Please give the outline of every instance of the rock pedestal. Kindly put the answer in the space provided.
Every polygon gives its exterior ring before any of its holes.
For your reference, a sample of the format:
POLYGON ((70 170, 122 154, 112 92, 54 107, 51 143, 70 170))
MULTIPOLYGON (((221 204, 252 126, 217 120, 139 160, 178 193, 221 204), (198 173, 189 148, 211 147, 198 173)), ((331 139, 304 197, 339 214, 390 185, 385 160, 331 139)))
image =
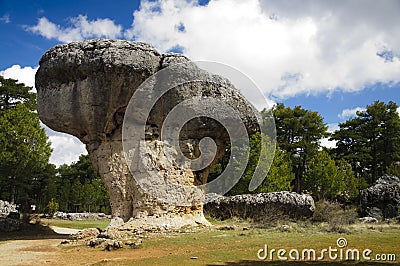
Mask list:
MULTIPOLYGON (((187 58, 178 54, 161 54, 149 44, 135 42, 106 40, 90 40, 55 46, 44 54, 40 61, 40 66, 36 75, 36 84, 38 99, 38 113, 41 120, 52 129, 76 136, 85 144, 91 160, 102 178, 109 193, 112 213, 112 225, 118 226, 132 219, 142 219, 150 224, 170 221, 177 226, 188 224, 208 224, 203 215, 202 203, 194 200, 192 204, 186 205, 173 204, 159 200, 140 185, 133 173, 144 173, 132 164, 142 160, 160 175, 162 179, 170 180, 188 186, 194 186, 206 183, 209 167, 194 171, 180 168, 178 162, 169 159, 171 154, 176 154, 177 150, 161 139, 162 126, 169 112, 178 104, 195 96, 197 103, 191 109, 200 108, 202 104, 206 105, 208 98, 217 98, 236 109, 241 116, 249 133, 257 131, 257 119, 254 115, 254 109, 226 79, 202 72, 204 77, 211 78, 213 82, 202 82, 182 84, 164 94, 156 103, 147 117, 144 135, 139 144, 144 145, 145 153, 127 164, 123 143, 123 129, 125 114, 131 97, 145 80, 159 71, 167 67, 189 62, 187 58)), ((218 162, 225 152, 225 144, 229 137, 226 131, 220 124, 206 117, 199 117, 190 121, 183 127, 179 137, 180 150, 188 158, 196 158, 200 155, 199 141, 207 136, 213 138, 218 149, 212 163, 218 162)), ((141 118, 140 100, 133 108, 130 118, 132 123, 141 118)), ((143 99, 151 98, 157 94, 157 85, 148 89, 143 99)), ((193 195, 181 194, 169 196, 189 198, 193 195)), ((217 110, 218 106, 209 105, 209 110, 217 110)), ((183 71, 190 71, 197 68, 193 66, 183 71)), ((162 194, 168 194, 168 191, 158 191, 162 194)))

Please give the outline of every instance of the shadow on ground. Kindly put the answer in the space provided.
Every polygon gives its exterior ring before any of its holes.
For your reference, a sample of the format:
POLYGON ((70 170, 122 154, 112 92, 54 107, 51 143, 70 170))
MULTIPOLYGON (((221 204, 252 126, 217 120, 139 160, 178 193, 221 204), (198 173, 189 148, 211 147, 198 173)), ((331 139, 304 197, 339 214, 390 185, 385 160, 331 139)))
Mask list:
POLYGON ((24 224, 21 229, 21 230, 10 232, 4 232, 0 231, 0 243, 1 241, 12 240, 27 240, 48 239, 64 239, 68 238, 69 235, 63 234, 58 234, 48 227, 41 224, 24 224))

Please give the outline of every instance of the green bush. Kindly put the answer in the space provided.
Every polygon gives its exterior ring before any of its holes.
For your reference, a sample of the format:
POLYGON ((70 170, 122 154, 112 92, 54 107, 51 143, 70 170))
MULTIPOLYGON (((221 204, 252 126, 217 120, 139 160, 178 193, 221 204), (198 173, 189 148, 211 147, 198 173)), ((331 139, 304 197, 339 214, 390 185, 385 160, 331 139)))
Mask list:
POLYGON ((46 208, 46 210, 45 210, 47 215, 52 216, 58 211, 59 207, 58 201, 57 203, 53 197, 49 202, 46 208))

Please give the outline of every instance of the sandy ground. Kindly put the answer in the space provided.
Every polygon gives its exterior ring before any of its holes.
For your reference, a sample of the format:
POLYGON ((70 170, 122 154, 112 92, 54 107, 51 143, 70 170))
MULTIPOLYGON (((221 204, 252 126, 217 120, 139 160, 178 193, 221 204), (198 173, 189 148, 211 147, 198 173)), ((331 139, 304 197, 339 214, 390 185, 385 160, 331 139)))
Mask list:
POLYGON ((129 259, 138 259, 156 256, 160 255, 165 256, 169 251, 152 249, 152 248, 144 250, 140 249, 124 249, 108 252, 98 248, 91 248, 84 246, 78 246, 60 245, 62 239, 66 239, 68 235, 80 231, 75 229, 55 227, 50 227, 57 233, 48 237, 42 236, 37 239, 31 238, 14 240, 0 241, 0 266, 12 266, 19 265, 28 266, 67 265, 91 265, 97 263, 106 261, 111 263, 118 262, 129 259))
POLYGON ((0 266, 13 265, 60 265, 60 264, 55 256, 58 250, 57 246, 60 244, 60 239, 42 239, 38 240, 13 240, 0 243, 0 266))

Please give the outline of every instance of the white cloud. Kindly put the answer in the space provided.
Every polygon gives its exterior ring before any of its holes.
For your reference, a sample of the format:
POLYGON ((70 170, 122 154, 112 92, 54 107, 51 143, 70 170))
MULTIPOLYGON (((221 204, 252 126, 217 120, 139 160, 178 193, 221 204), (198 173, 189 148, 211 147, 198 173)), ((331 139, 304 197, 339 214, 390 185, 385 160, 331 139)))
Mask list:
POLYGON ((337 141, 333 140, 329 140, 329 138, 323 138, 322 140, 321 138, 320 144, 322 147, 331 148, 336 148, 337 141))
POLYGON ((376 54, 392 51, 394 55, 400 54, 400 20, 395 13, 399 6, 398 1, 386 1, 382 3, 370 0, 361 1, 341 1, 339 5, 330 1, 297 1, 292 7, 293 1, 259 1, 211 0, 207 6, 198 6, 197 1, 175 0, 160 0, 156 1, 142 1, 140 10, 134 13, 134 22, 131 28, 125 31, 125 38, 149 42, 164 52, 178 46, 184 48, 184 53, 194 60, 205 60, 218 61, 234 66, 250 76, 266 94, 281 98, 292 97, 300 93, 308 93, 330 92, 336 89, 348 91, 358 91, 371 84, 378 83, 400 82, 400 60, 396 55, 386 59, 376 54))
POLYGON ((54 131, 49 128, 42 123, 42 127, 45 128, 46 133, 49 137, 49 141, 51 142, 51 146, 53 150, 52 154, 50 158, 50 163, 54 164, 58 166, 62 164, 70 164, 74 162, 78 161, 80 154, 87 154, 85 147, 86 146, 75 137, 67 134, 54 131))
POLYGON ((337 123, 330 123, 332 124, 327 124, 328 128, 327 132, 328 131, 330 133, 332 133, 338 130, 339 130, 339 124, 337 123))
MULTIPOLYGON (((320 144, 322 147, 331 148, 336 148, 336 145, 337 141, 333 140, 329 140, 329 138, 322 138, 320 144)), ((339 129, 339 127, 338 123, 331 123, 333 124, 328 124, 328 130, 326 130, 330 133, 332 133, 339 129)))
POLYGON ((37 25, 33 26, 26 26, 25 29, 32 32, 43 36, 48 39, 55 39, 59 41, 64 42, 78 41, 91 38, 109 38, 113 39, 117 38, 121 36, 122 29, 122 25, 117 25, 111 20, 107 18, 103 19, 89 20, 88 21, 87 16, 80 15, 77 17, 70 19, 71 27, 62 28, 62 27, 50 21, 45 17, 39 18, 37 25))
POLYGON ((400 117, 400 107, 396 109, 398 110, 397 111, 400 117))
POLYGON ((7 24, 11 22, 10 15, 8 13, 4 14, 1 18, 0 16, 0 21, 1 21, 7 24))
POLYGON ((2 71, 0 71, 0 75, 7 79, 11 78, 12 79, 18 80, 18 82, 23 83, 27 86, 35 88, 35 75, 38 68, 39 67, 34 67, 26 66, 21 68, 21 66, 19 65, 14 65, 2 71))
POLYGON ((346 109, 342 110, 341 114, 338 115, 339 118, 344 119, 355 116, 358 111, 363 111, 367 110, 365 108, 357 107, 356 108, 350 109, 346 109))
MULTIPOLYGON (((78 161, 80 154, 87 154, 84 144, 80 142, 77 138, 70 135, 54 131, 50 129, 42 123, 41 125, 45 130, 51 144, 53 151, 50 158, 50 162, 58 166, 62 164, 70 164, 71 162, 78 161)), ((15 65, 5 70, 1 71, 0 70, 0 74, 5 78, 10 78, 18 80, 18 82, 23 83, 27 86, 34 87, 35 79, 35 75, 38 67, 33 67, 27 66, 22 68, 18 65, 15 65)))

